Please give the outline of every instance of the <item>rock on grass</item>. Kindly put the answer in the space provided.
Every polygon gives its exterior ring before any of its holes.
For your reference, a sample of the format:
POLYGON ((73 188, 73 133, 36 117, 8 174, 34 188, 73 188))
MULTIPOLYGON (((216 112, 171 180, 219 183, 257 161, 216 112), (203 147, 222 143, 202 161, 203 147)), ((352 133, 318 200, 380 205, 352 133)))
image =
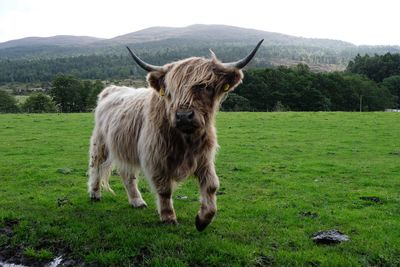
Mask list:
POLYGON ((325 244, 329 245, 336 244, 347 241, 349 241, 349 237, 343 233, 337 230, 333 229, 331 230, 327 230, 318 232, 312 235, 312 239, 315 243, 320 244, 325 244))

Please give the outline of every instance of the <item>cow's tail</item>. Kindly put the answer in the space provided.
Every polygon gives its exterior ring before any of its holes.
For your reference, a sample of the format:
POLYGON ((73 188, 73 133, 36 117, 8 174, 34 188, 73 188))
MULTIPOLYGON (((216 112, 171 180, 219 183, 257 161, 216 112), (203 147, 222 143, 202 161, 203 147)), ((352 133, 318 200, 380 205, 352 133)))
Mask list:
POLYGON ((105 190, 110 192, 115 195, 115 193, 111 187, 109 181, 110 175, 111 177, 112 165, 110 164, 111 163, 107 161, 103 163, 100 169, 100 181, 101 187, 105 190))
POLYGON ((111 187, 109 183, 109 176, 105 176, 101 181, 101 185, 104 190, 105 188, 105 190, 110 192, 114 195, 116 195, 114 191, 111 187))

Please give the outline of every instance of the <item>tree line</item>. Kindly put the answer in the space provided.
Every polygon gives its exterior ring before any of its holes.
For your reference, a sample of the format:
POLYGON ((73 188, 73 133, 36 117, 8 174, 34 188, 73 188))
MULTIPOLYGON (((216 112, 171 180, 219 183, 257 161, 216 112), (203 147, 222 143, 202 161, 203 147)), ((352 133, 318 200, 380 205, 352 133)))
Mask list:
POLYGON ((0 113, 12 113, 19 112, 38 113, 63 112, 67 113, 74 112, 87 112, 92 110, 96 106, 97 96, 104 88, 104 84, 99 80, 94 81, 86 80, 81 80, 71 76, 60 75, 55 78, 50 89, 46 92, 37 92, 30 95, 22 104, 18 104, 14 96, 4 91, 0 90, 0 113))
POLYGON ((23 82, 21 83, 44 82, 53 81, 57 76, 62 75, 72 76, 81 79, 103 80, 110 79, 118 79, 135 76, 143 75, 143 72, 137 68, 127 56, 105 55, 107 56, 90 55, 92 56, 84 56, 50 59, 13 60, 6 60, 0 61, 0 83, 23 82))
POLYGON ((400 54, 385 53, 387 54, 370 56, 367 54, 363 56, 357 55, 348 65, 345 72, 319 73, 312 73, 307 65, 301 64, 291 68, 284 67, 261 69, 251 69, 245 72, 245 77, 242 85, 237 88, 234 94, 231 94, 222 106, 222 110, 241 110, 264 111, 284 110, 303 111, 375 111, 390 108, 400 109, 400 54))
POLYGON ((246 71, 244 80, 242 85, 235 90, 235 95, 230 95, 222 107, 225 110, 279 111, 287 110, 296 111, 375 111, 398 106, 397 100, 399 96, 394 94, 382 83, 377 83, 363 75, 344 72, 324 73, 312 73, 307 66, 301 64, 291 68, 281 67, 274 69, 254 69, 246 71), (230 101, 230 98, 235 98, 235 101, 230 101))
MULTIPOLYGON (((372 111, 383 110, 387 108, 400 108, 400 54, 389 54, 370 56, 356 56, 349 64, 345 72, 322 73, 313 73, 306 64, 300 64, 294 67, 262 68, 256 68, 245 71, 245 77, 243 82, 222 104, 221 109, 227 111, 359 111, 372 111)), ((99 80, 95 81, 85 80, 72 76, 60 75, 53 80, 50 90, 46 94, 38 93, 30 96, 23 105, 17 105, 14 97, 0 90, 0 112, 16 112, 20 111, 29 112, 86 112, 92 110, 95 106, 98 93, 104 88, 104 84, 99 80)))
MULTIPOLYGON (((124 46, 88 55, 78 55, 70 56, 61 54, 58 58, 48 58, 45 54, 51 52, 50 47, 43 47, 43 52, 34 57, 28 58, 14 58, 0 57, 0 83, 20 82, 24 83, 41 82, 51 82, 58 75, 67 75, 82 79, 98 79, 102 80, 117 79, 122 79, 130 77, 138 78, 143 77, 145 73, 133 63, 124 46)), ((147 42, 145 46, 138 44, 132 45, 141 58, 155 65, 161 65, 184 58, 194 56, 192 55, 210 57, 210 52, 208 47, 212 47, 218 58, 225 62, 234 61, 246 55, 254 47, 243 44, 238 44, 230 46, 210 42, 194 44, 192 43, 185 45, 180 42, 174 42, 171 40, 165 48, 158 45, 147 42)), ((332 64, 344 66, 348 62, 350 54, 342 55, 334 50, 315 47, 285 46, 270 46, 266 49, 260 49, 255 60, 251 63, 253 67, 272 67, 272 62, 276 62, 277 59, 287 62, 303 62, 307 64, 318 64, 327 65, 332 64)), ((17 49, 16 54, 21 53, 17 49)))

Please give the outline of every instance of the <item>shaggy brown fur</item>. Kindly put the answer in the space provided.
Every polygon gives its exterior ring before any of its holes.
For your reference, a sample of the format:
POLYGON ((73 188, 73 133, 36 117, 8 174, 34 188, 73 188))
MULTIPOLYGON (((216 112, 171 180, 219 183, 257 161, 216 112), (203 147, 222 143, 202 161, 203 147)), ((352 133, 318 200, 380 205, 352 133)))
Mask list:
POLYGON ((158 209, 161 221, 171 223, 177 223, 172 200, 172 195, 175 185, 188 176, 193 174, 198 178, 201 196, 201 207, 196 218, 196 227, 200 232, 211 222, 217 210, 216 201, 216 192, 219 186, 219 180, 215 172, 214 161, 218 145, 214 123, 215 115, 224 96, 241 82, 243 75, 240 69, 225 67, 214 57, 210 59, 200 58, 190 58, 165 65, 162 70, 149 72, 147 78, 151 88, 136 89, 124 87, 110 86, 100 94, 95 114, 96 122, 91 141, 89 170, 90 174, 88 185, 91 198, 99 200, 101 196, 100 183, 109 190, 108 179, 111 167, 115 165, 119 170, 127 192, 129 201, 135 207, 147 207, 137 187, 137 177, 141 169, 158 196, 158 209), (177 127, 177 111, 193 111, 193 127, 187 130, 177 127))

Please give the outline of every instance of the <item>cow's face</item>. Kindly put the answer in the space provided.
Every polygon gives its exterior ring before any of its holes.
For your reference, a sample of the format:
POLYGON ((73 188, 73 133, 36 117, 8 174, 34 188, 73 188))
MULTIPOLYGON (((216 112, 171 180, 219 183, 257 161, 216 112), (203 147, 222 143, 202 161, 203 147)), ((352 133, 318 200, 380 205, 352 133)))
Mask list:
POLYGON ((243 77, 242 69, 250 62, 261 45, 264 40, 260 40, 254 49, 245 57, 237 61, 228 63, 220 63, 212 52, 212 59, 196 58, 191 58, 162 66, 157 66, 149 64, 142 60, 127 47, 133 59, 140 67, 149 72, 147 79, 152 88, 156 90, 160 97, 158 102, 164 104, 168 120, 170 126, 177 129, 185 134, 192 134, 207 129, 212 122, 216 111, 224 95, 235 88, 240 82, 243 77))
POLYGON ((164 102, 167 115, 170 126, 177 129, 185 134, 193 134, 206 130, 210 123, 212 123, 216 111, 217 111, 221 101, 226 94, 234 89, 240 82, 243 77, 242 70, 235 68, 229 68, 225 67, 215 59, 193 58, 185 59, 165 66, 163 70, 153 71, 148 74, 148 81, 152 88, 156 90, 160 100, 164 102))

